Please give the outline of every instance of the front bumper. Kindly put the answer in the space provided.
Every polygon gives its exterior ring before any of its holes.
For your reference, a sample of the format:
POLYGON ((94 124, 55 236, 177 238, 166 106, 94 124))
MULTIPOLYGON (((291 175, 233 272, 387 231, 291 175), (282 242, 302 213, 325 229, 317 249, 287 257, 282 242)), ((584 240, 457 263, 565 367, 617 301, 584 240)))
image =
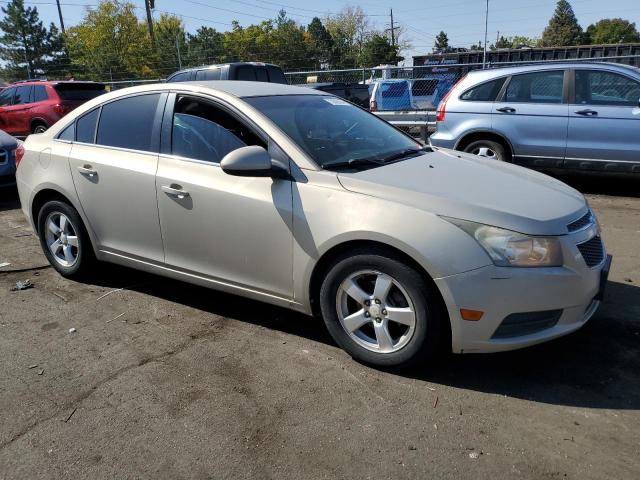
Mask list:
MULTIPOLYGON (((592 268, 587 267, 579 254, 571 257, 565 266, 548 268, 514 268, 490 266, 434 280, 445 300, 451 322, 452 336, 452 349, 453 353, 495 352, 517 349, 541 343, 576 331, 590 319, 599 307, 610 260, 605 251, 605 261, 592 268), (526 313, 538 314, 542 312, 557 313, 551 325, 523 335, 503 337, 498 329, 507 317, 526 318, 526 313), (485 312, 479 321, 466 321, 462 319, 460 309, 469 309, 485 312)), ((572 252, 575 247, 569 240, 563 247, 572 252)))

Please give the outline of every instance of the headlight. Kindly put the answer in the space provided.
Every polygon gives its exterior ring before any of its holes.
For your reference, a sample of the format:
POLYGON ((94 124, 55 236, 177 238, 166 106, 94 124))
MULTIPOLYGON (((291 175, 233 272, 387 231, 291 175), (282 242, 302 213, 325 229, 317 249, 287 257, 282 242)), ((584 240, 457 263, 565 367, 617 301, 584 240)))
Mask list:
POLYGON ((487 225, 451 218, 441 217, 460 228, 475 239, 489 255, 495 265, 517 267, 546 267, 559 266, 563 264, 562 252, 560 243, 556 237, 535 237, 487 225))

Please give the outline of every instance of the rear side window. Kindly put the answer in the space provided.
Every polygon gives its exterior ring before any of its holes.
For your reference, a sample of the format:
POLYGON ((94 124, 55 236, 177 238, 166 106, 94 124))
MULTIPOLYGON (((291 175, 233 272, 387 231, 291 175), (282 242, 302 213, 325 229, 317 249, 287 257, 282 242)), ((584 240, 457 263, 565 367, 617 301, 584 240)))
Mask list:
POLYGON ((506 78, 499 79, 484 83, 469 89, 460 96, 460 100, 469 101, 495 101, 495 100, 503 85, 506 78))
POLYGON ((160 94, 147 94, 122 99, 103 105, 98 127, 96 143, 100 145, 144 151, 153 151, 157 150, 152 146, 152 136, 156 111, 160 94))
POLYGON ((71 82, 67 83, 56 84, 54 87, 58 95, 62 101, 74 101, 85 102, 107 92, 106 91, 104 85, 100 84, 71 82))
POLYGON ((269 78, 268 77, 266 68, 263 68, 259 67, 261 68, 256 68, 255 72, 257 81, 264 82, 269 82, 269 78))
POLYGON ((95 109, 76 120, 76 141, 86 143, 94 143, 96 127, 99 113, 99 109, 95 109))
POLYGON ((59 134, 57 138, 60 140, 70 141, 74 141, 75 137, 75 122, 74 122, 68 126, 59 134))
POLYGON ((166 81, 170 83, 176 82, 180 82, 187 81, 190 79, 191 72, 183 72, 175 75, 166 81))
POLYGON ((563 83, 564 73, 561 69, 557 71, 547 71, 518 75, 513 76, 507 87, 505 98, 506 102, 531 103, 558 104, 562 103, 563 95, 563 83))
POLYGON ((255 68, 251 66, 241 66, 236 68, 236 74, 237 80, 244 81, 256 81, 256 77, 255 68))
POLYGON ((267 69, 269 76, 269 80, 271 83, 275 83, 288 84, 286 77, 281 69, 277 67, 272 66, 268 66, 267 69))
POLYGON ((33 88, 33 102, 37 102, 44 101, 48 100, 48 96, 47 91, 45 86, 41 85, 34 85, 33 88))
POLYGON ((622 75, 613 72, 576 70, 575 73, 575 96, 577 104, 605 105, 614 106, 629 106, 636 107, 640 98, 640 83, 622 75))
POLYGON ((207 81, 212 80, 220 80, 220 68, 213 68, 209 69, 200 70, 196 72, 196 80, 203 80, 207 81))
POLYGON ((31 103, 31 94, 32 86, 29 85, 17 87, 15 96, 13 104, 15 105, 31 103))

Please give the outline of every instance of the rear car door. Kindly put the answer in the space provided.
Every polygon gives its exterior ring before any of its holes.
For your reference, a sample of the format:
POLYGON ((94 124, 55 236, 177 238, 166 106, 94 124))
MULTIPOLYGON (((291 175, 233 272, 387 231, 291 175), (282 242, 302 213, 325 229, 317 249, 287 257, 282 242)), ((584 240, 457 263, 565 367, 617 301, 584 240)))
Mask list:
POLYGON ((561 167, 564 161, 567 139, 568 111, 567 97, 568 87, 568 73, 561 69, 556 70, 544 70, 513 75, 508 81, 500 98, 493 104, 492 115, 492 129, 508 139, 513 150, 513 162, 521 165, 543 167, 561 167))
POLYGON ((605 171, 633 171, 640 172, 640 81, 629 76, 616 72, 597 69, 584 69, 576 68, 573 72, 575 80, 574 94, 570 105, 567 149, 565 167, 573 169, 605 171))
POLYGON ((85 214, 98 240, 98 249, 113 255, 163 262, 164 256, 161 237, 155 188, 155 176, 158 164, 159 134, 162 113, 167 94, 155 93, 145 93, 117 99, 92 110, 75 121, 75 140, 72 147, 69 160, 75 187, 85 214))
POLYGON ((219 163, 227 153, 247 145, 267 146, 274 157, 282 152, 243 117, 229 107, 211 100, 191 95, 172 94, 169 98, 163 124, 162 147, 157 176, 158 205, 167 265, 185 271, 198 273, 223 284, 286 298, 292 298, 292 193, 290 181, 266 177, 242 177, 229 175, 221 170, 219 163))

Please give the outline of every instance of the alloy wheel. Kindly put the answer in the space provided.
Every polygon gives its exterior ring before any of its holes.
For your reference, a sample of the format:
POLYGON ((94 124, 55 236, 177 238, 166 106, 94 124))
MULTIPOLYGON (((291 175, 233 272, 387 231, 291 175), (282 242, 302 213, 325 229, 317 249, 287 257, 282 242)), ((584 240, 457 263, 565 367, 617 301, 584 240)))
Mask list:
POLYGON ((368 350, 384 354, 396 352, 408 344, 414 334, 416 325, 416 315, 414 306, 409 295, 399 282, 390 276, 381 272, 370 270, 356 272, 350 275, 343 281, 338 289, 336 301, 338 317, 342 326, 351 339, 368 350))
POLYGON ((499 159, 499 157, 497 153, 492 149, 488 147, 477 147, 471 151, 472 154, 489 158, 494 159, 499 159))
POLYGON ((45 236, 46 244, 50 252, 57 263, 64 267, 71 267, 77 262, 79 254, 79 245, 77 231, 75 227, 66 215, 60 212, 51 212, 45 220, 45 236))

